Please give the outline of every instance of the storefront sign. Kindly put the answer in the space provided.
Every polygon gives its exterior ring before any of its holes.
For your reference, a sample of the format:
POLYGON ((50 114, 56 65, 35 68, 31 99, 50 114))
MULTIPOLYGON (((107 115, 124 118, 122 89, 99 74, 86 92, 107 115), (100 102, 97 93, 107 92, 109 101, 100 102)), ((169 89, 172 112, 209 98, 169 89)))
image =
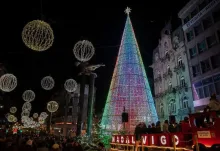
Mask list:
POLYGON ((210 131, 197 131, 198 137, 199 138, 211 138, 211 136, 210 131))
POLYGON ((220 0, 214 0, 211 2, 204 8, 196 15, 182 27, 184 31, 186 30, 194 24, 202 17, 206 14, 216 6, 217 6, 218 3, 219 5, 220 0))

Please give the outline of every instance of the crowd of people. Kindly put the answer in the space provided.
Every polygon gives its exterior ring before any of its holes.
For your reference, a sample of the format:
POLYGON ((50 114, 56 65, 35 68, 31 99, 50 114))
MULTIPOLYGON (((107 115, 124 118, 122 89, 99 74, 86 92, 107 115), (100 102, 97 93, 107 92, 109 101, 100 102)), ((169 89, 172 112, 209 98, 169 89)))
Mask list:
MULTIPOLYGON (((49 136, 29 135, 21 134, 23 135, 8 135, 4 137, 0 138, 0 151, 83 151, 83 147, 79 142, 74 139, 62 137, 51 136, 49 136)), ((99 143, 97 148, 95 149, 98 151, 104 151, 105 149, 103 144, 101 143, 99 143)))

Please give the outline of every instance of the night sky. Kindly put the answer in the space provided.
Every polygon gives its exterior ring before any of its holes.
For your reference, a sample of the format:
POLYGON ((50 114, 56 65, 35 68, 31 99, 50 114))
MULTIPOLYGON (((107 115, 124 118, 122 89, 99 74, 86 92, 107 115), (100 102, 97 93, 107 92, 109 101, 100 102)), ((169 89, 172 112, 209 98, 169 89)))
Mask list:
POLYGON ((72 51, 75 43, 80 40, 86 39, 92 42, 96 49, 96 53, 90 62, 92 64, 103 63, 107 66, 97 70, 98 77, 96 80, 97 93, 96 106, 96 111, 100 112, 104 106, 113 72, 126 19, 124 10, 128 5, 132 10, 130 16, 146 69, 148 77, 152 77, 152 72, 149 66, 152 62, 152 51, 157 46, 161 28, 171 19, 174 24, 174 28, 181 24, 177 17, 177 13, 189 0, 159 0, 150 2, 145 0, 135 1, 131 4, 129 1, 125 2, 102 1, 101 3, 87 3, 85 0, 80 3, 76 3, 72 0, 64 1, 42 0, 42 10, 40 0, 23 0, 21 1, 11 1, 6 4, 2 5, 2 8, 7 8, 5 12, 2 12, 1 25, 1 39, 0 62, 3 63, 9 73, 16 75, 18 79, 18 86, 14 91, 5 95, 11 99, 12 104, 20 107, 24 102, 21 97, 24 90, 29 89, 35 90, 36 98, 33 104, 33 111, 39 112, 43 111, 52 94, 63 87, 65 80, 72 77, 77 80, 78 69, 74 65, 75 59, 72 51), (54 44, 49 50, 42 52, 36 52, 27 48, 23 43, 21 37, 21 33, 23 28, 27 22, 41 18, 43 15, 43 20, 49 23, 53 29, 55 37, 54 44), (55 88, 51 91, 46 91, 41 88, 40 82, 43 76, 51 75, 55 80, 55 88))

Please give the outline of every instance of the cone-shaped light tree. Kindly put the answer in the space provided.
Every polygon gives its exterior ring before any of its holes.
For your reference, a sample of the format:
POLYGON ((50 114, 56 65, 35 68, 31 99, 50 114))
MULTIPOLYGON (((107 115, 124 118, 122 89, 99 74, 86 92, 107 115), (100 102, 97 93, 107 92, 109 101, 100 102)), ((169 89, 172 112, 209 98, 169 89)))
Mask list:
POLYGON ((126 8, 125 13, 127 14, 127 18, 122 38, 117 60, 114 71, 111 83, 109 92, 107 98, 101 123, 102 129, 106 129, 108 131, 117 131, 123 129, 122 118, 122 113, 125 106, 125 110, 128 114, 128 121, 125 125, 125 130, 133 134, 135 128, 138 123, 143 122, 148 123, 146 124, 156 123, 158 119, 151 91, 146 74, 144 65, 141 56, 139 48, 137 43, 132 25, 129 15, 131 8, 126 8))

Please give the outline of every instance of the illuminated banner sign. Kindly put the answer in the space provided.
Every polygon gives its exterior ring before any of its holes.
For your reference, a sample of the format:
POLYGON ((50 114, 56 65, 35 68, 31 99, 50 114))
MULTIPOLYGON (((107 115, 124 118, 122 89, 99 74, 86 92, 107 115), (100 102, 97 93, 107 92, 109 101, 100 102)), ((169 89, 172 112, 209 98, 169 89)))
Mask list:
MULTIPOLYGON (((176 146, 184 146, 184 144, 180 142, 180 140, 184 140, 183 135, 184 134, 178 133, 174 134, 146 134, 141 136, 142 140, 141 144, 149 146, 155 145, 158 146, 158 145, 165 146, 173 146, 172 138, 174 137, 176 146)), ((134 145, 135 143, 135 136, 133 135, 114 135, 113 134, 111 143, 127 144, 134 145)))
POLYGON ((198 137, 199 138, 211 138, 211 136, 210 131, 197 131, 198 137))
POLYGON ((194 24, 202 17, 216 6, 217 6, 218 3, 219 5, 220 0, 214 0, 211 2, 204 8, 196 15, 182 27, 184 31, 186 30, 194 24))

